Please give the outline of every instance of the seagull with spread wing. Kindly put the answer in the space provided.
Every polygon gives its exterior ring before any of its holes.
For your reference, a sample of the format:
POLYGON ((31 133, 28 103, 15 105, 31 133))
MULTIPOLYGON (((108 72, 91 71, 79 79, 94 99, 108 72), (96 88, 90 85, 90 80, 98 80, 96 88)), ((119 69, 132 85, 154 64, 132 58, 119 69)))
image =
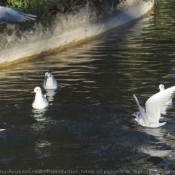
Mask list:
POLYGON ((132 115, 136 117, 135 119, 141 126, 154 128, 162 126, 166 124, 166 122, 159 122, 161 115, 161 111, 162 107, 164 107, 166 102, 170 100, 174 97, 175 91, 175 86, 173 86, 155 94, 148 99, 145 104, 145 110, 141 107, 137 98, 133 93, 133 96, 134 98, 138 107, 139 111, 140 112, 136 112, 133 114, 132 115))
POLYGON ((7 23, 15 23, 22 22, 30 20, 35 20, 36 16, 37 17, 36 15, 28 14, 14 10, 11 8, 0 6, 0 24, 7 23))

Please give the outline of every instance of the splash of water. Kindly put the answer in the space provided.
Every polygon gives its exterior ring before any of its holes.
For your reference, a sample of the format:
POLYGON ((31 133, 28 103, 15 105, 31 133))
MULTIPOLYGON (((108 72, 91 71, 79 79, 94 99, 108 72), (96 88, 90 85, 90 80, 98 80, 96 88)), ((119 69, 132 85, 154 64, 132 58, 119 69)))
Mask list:
POLYGON ((58 13, 55 19, 54 24, 50 27, 44 27, 40 24, 34 23, 34 30, 28 31, 21 30, 19 26, 15 25, 8 25, 5 33, 0 34, 1 41, 0 46, 0 64, 10 62, 22 58, 34 56, 50 50, 57 49, 59 50, 66 47, 71 44, 76 44, 77 42, 84 41, 89 38, 94 37, 105 32, 106 31, 124 24, 138 18, 152 9, 154 2, 147 3, 143 1, 133 0, 126 0, 128 1, 123 1, 116 7, 105 4, 101 5, 98 9, 92 4, 88 3, 83 6, 75 6, 72 13, 68 13, 64 14, 58 13))

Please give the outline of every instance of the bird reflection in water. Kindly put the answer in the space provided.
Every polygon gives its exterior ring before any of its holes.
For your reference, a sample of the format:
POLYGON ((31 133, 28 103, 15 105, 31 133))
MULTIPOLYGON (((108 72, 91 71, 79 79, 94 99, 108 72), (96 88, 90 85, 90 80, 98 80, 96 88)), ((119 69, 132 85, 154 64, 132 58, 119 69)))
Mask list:
POLYGON ((32 109, 32 114, 34 118, 38 121, 46 121, 47 120, 47 116, 45 114, 47 110, 47 108, 42 108, 44 109, 32 109))
POLYGON ((32 125, 31 127, 33 131, 39 133, 37 132, 42 133, 43 133, 46 127, 45 123, 47 123, 48 119, 48 118, 46 114, 47 108, 42 108, 44 109, 32 109, 32 115, 33 117, 36 121, 36 123, 32 124, 32 125))
POLYGON ((49 150, 48 152, 48 147, 50 147, 52 145, 51 142, 44 140, 39 140, 35 142, 35 148, 34 149, 36 153, 37 153, 40 158, 48 157, 51 156, 51 152, 49 150))
POLYGON ((56 94, 57 93, 56 90, 52 89, 45 89, 46 91, 46 95, 49 102, 52 102, 54 99, 54 97, 56 94))

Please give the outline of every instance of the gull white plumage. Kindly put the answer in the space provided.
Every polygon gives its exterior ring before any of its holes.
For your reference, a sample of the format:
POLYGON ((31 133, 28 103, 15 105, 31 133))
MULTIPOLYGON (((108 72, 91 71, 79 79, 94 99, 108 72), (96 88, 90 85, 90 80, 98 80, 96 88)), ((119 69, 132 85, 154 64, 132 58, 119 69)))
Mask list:
POLYGON ((46 100, 46 95, 43 95, 40 87, 36 87, 35 86, 34 91, 31 92, 34 93, 35 93, 35 98, 32 104, 32 107, 36 109, 41 109, 47 107, 49 104, 47 98, 46 100))
MULTIPOLYGON (((160 92, 161 92, 165 90, 165 86, 162 84, 160 84, 159 87, 160 92)), ((172 99, 171 99, 164 104, 166 105, 172 105, 172 99)))
POLYGON ((0 7, 0 24, 7 23, 11 23, 22 22, 30 20, 35 20, 36 16, 37 17, 36 15, 28 14, 11 9, 13 8, 9 8, 1 6, 0 7))
POLYGON ((51 73, 51 68, 47 71, 49 72, 46 72, 44 77, 43 88, 46 89, 57 89, 58 88, 58 84, 56 80, 52 74, 51 73))
POLYGON ((173 98, 175 91, 175 86, 171 87, 155 94, 148 99, 145 104, 146 111, 141 107, 136 96, 133 93, 133 96, 135 100, 139 110, 140 111, 133 114, 136 118, 135 119, 139 124, 145 127, 157 128, 158 127, 162 126, 166 124, 166 122, 162 122, 162 123, 159 122, 161 115, 161 108, 164 107, 166 102, 173 98))

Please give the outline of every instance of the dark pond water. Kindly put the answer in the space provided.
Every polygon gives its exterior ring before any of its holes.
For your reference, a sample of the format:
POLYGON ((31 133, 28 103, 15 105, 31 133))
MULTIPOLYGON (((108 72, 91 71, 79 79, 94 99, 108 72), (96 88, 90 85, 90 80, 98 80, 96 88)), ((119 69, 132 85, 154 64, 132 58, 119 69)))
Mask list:
POLYGON ((4 173, 10 170, 18 174, 24 170, 30 174, 35 173, 45 174, 63 171, 59 174, 68 174, 72 173, 77 174, 110 174, 113 170, 113 174, 124 174, 128 173, 133 174, 149 174, 153 173, 166 174, 175 171, 175 105, 173 104, 164 117, 167 121, 166 125, 160 128, 154 129, 146 128, 136 125, 130 115, 132 112, 137 111, 137 107, 131 94, 136 94, 142 106, 144 106, 145 102, 149 96, 157 92, 158 84, 163 83, 166 88, 174 85, 175 81, 175 29, 175 17, 174 13, 175 5, 175 0, 169 0, 157 4, 156 9, 148 17, 129 25, 124 28, 111 31, 110 33, 97 39, 60 53, 55 53, 22 63, 10 69, 1 70, 0 83, 0 128, 4 128, 7 130, 0 133, 0 171, 4 173), (34 97, 31 93, 36 86, 42 87, 44 74, 51 66, 53 69, 53 73, 59 84, 59 88, 53 97, 49 97, 50 101, 49 107, 40 111, 32 109, 32 104, 34 97))

